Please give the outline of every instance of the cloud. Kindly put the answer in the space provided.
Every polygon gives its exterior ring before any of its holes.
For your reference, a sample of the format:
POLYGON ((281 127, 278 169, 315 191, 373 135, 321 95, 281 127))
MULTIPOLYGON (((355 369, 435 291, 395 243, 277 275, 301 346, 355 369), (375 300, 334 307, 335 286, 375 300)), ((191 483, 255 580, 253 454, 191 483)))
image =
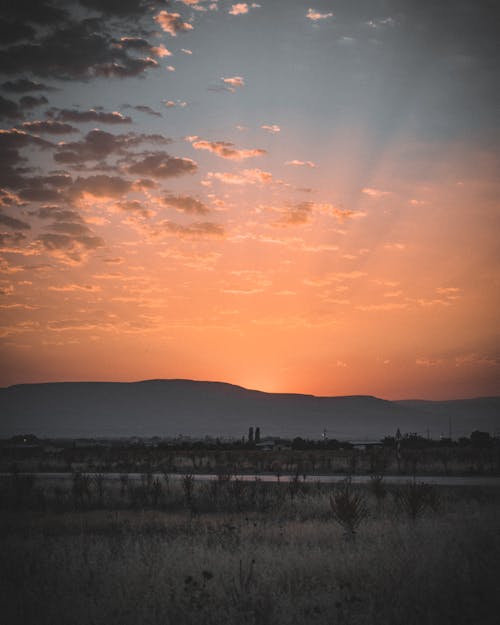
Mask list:
POLYGON ((336 207, 334 205, 327 203, 318 203, 314 205, 318 211, 324 214, 335 217, 339 223, 343 223, 350 219, 358 219, 366 216, 366 213, 361 211, 355 211, 351 209, 344 209, 336 207))
POLYGON ((133 50, 136 50, 152 54, 160 58, 163 58, 167 56, 172 56, 172 52, 167 49, 163 44, 157 46, 153 46, 146 40, 140 37, 121 37, 120 39, 116 44, 117 47, 133 50))
POLYGON ((249 12, 249 8, 247 3, 236 3, 238 4, 233 4, 230 10, 229 9, 229 14, 234 15, 239 15, 246 14, 249 12))
POLYGON ((77 197, 85 193, 93 195, 97 197, 108 197, 113 198, 120 197, 131 189, 133 183, 127 179, 117 176, 112 176, 102 174, 90 176, 85 178, 80 177, 76 179, 70 191, 70 196, 77 197))
POLYGON ((377 198, 386 196, 391 194, 391 192, 390 191, 386 191, 374 188, 364 188, 363 187, 362 192, 370 197, 377 198))
POLYGON ((360 305, 356 306, 356 309, 362 311, 366 312, 373 311, 380 311, 401 310, 407 308, 409 304, 403 303, 392 302, 390 303, 376 304, 360 305))
POLYGON ((171 143, 171 140, 160 135, 150 135, 131 133, 117 135, 98 129, 94 129, 87 133, 81 141, 64 143, 60 143, 54 155, 55 162, 77 165, 81 165, 88 161, 98 160, 101 161, 112 154, 117 155, 125 155, 129 154, 129 149, 142 143, 149 142, 164 145, 171 143))
POLYGON ((121 211, 135 214, 147 219, 153 216, 154 212, 151 210, 145 207, 143 203, 136 200, 132 200, 130 201, 124 201, 120 202, 115 205, 121 211))
POLYGON ((257 184, 271 184, 274 180, 272 174, 269 172, 263 171, 259 169, 246 169, 241 172, 236 174, 225 172, 208 172, 207 177, 208 180, 215 179, 223 183, 234 185, 257 184))
POLYGON ((77 292, 81 291, 86 292, 98 292, 102 290, 101 286, 96 285, 74 284, 67 284, 60 286, 49 286, 48 289, 49 291, 60 292, 77 292))
POLYGON ((314 204, 311 202, 302 202, 284 211, 282 217, 273 225, 280 226, 285 226, 302 225, 310 221, 313 212, 314 204))
POLYGON ((132 107, 131 107, 138 111, 149 115, 158 117, 162 117, 162 114, 159 112, 146 105, 136 105, 132 107))
POLYGON ((88 8, 110 16, 119 17, 133 17, 135 18, 147 12, 157 4, 154 0, 79 0, 80 4, 88 8))
POLYGON ((7 99, 0 95, 0 119, 20 119, 23 115, 17 102, 7 99))
POLYGON ((19 104, 22 109, 29 109, 37 107, 48 103, 48 99, 44 96, 38 96, 38 97, 30 95, 25 95, 19 100, 19 104))
POLYGON ((179 33, 185 32, 193 30, 193 25, 183 21, 179 13, 170 13, 165 10, 161 10, 153 19, 159 24, 163 31, 168 32, 170 35, 175 36, 179 33))
POLYGON ((188 225, 183 225, 166 220, 164 220, 157 225, 152 231, 152 235, 165 234, 175 235, 183 238, 224 237, 224 229, 222 225, 211 222, 195 222, 188 225))
POLYGON ((236 149, 233 143, 221 141, 207 141, 192 137, 188 137, 188 141, 190 141, 195 149, 200 150, 206 150, 217 155, 222 158, 233 160, 240 160, 260 156, 266 154, 266 151, 262 149, 236 149))
POLYGON ((302 166, 311 168, 315 168, 316 166, 315 162, 309 161, 303 161, 294 159, 294 160, 287 161, 286 160, 285 165, 292 166, 302 166))
POLYGON ((33 120, 35 121, 23 122, 21 127, 28 132, 54 134, 67 134, 79 131, 74 127, 69 124, 52 120, 33 120))
POLYGON ((237 88, 242 88, 245 84, 244 79, 239 76, 235 76, 231 77, 221 77, 221 82, 222 84, 210 87, 208 90, 214 92, 225 92, 234 93, 237 88))
POLYGON ((0 225, 3 225, 14 230, 28 230, 32 227, 28 223, 13 217, 0 213, 0 225))
POLYGON ((127 168, 129 173, 163 178, 180 176, 186 174, 192 174, 196 172, 198 168, 197 163, 191 159, 175 157, 171 156, 165 152, 152 152, 140 158, 134 163, 127 168))
POLYGON ((57 206, 43 206, 29 213, 30 215, 41 219, 52 219, 55 221, 66 222, 70 221, 79 222, 83 222, 80 214, 76 211, 66 209, 62 209, 57 206))
POLYGON ((168 195, 161 198, 161 202, 165 205, 187 213, 206 214, 210 212, 207 206, 202 202, 188 195, 168 195))
POLYGON ((229 90, 233 91, 237 88, 242 88, 245 84, 244 80, 242 77, 238 76, 234 76, 232 77, 226 77, 228 78, 222 77, 221 79, 224 84, 229 86, 229 90))
POLYGON ((20 79, 4 82, 1 88, 5 91, 9 91, 12 93, 26 93, 30 91, 55 91, 54 87, 51 87, 40 82, 37 82, 33 80, 29 80, 26 78, 18 78, 20 79))
POLYGON ((0 96, 0 119, 22 119, 24 116, 24 111, 29 110, 38 106, 43 105, 48 103, 48 100, 43 96, 36 97, 30 95, 26 95, 20 98, 19 103, 0 96))
POLYGON ((315 21, 323 20, 328 18, 333 17, 333 13, 330 12, 326 13, 322 13, 311 8, 309 8, 307 12, 306 17, 312 21, 317 22, 315 21))
POLYGON ((177 107, 184 108, 188 106, 188 104, 186 101, 176 100, 178 101, 168 100, 167 101, 163 101, 163 104, 168 108, 173 108, 177 107))
POLYGON ((272 125, 262 125, 261 128, 266 131, 272 134, 276 134, 280 132, 282 130, 281 129, 278 125, 274 124, 272 125))
MULTIPOLYGON (((151 58, 140 58, 130 55, 128 50, 117 45, 109 30, 110 24, 105 20, 94 18, 83 19, 79 21, 68 19, 62 25, 55 21, 48 21, 44 18, 44 26, 35 38, 35 33, 25 41, 3 48, 0 52, 0 64, 5 74, 18 74, 22 72, 29 72, 36 76, 63 79, 85 79, 98 76, 126 78, 139 75, 149 69, 158 67, 158 62, 151 58)), ((30 13, 29 20, 33 20, 30 13)), ((46 4, 41 2, 39 6, 46 4)))
POLYGON ((94 109, 90 109, 85 111, 81 111, 73 109, 52 109, 49 113, 52 118, 58 121, 66 122, 83 123, 96 122, 110 124, 130 124, 133 120, 117 111, 109 112, 98 111, 94 109))
POLYGON ((101 237, 90 234, 84 234, 76 235, 56 233, 45 233, 39 235, 38 240, 47 252, 51 252, 58 259, 65 260, 71 264, 80 264, 84 259, 87 252, 98 249, 106 244, 101 237))

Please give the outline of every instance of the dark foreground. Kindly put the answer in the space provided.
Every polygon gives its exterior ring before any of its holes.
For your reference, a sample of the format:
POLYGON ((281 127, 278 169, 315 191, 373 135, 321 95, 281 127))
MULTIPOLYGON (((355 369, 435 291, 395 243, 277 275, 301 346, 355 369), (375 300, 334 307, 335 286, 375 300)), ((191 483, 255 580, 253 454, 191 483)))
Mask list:
POLYGON ((477 625, 498 623, 500 600, 497 586, 500 575, 500 490, 494 487, 439 487, 413 483, 389 487, 379 478, 368 485, 243 482, 225 475, 212 482, 195 482, 188 476, 181 480, 155 480, 146 476, 141 483, 109 483, 77 477, 70 483, 39 486, 18 475, 1 481, 0 585, 2 592, 1 623, 32 625, 242 624, 291 624, 477 625))

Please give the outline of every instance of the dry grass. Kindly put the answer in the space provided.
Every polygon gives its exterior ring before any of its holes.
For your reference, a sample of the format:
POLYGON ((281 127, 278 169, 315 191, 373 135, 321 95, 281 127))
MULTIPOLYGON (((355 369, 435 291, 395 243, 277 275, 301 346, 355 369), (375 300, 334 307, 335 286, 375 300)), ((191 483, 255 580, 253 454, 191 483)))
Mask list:
MULTIPOLYGON (((279 625, 305 624, 408 625, 489 625, 497 622, 500 606, 496 585, 500 574, 500 493, 493 491, 444 490, 440 511, 427 510, 413 522, 399 510, 390 496, 382 505, 365 488, 364 493, 371 514, 359 528, 356 542, 346 541, 341 527, 333 520, 329 505, 330 489, 313 485, 290 498, 285 484, 270 486, 264 511, 257 500, 254 509, 238 512, 233 501, 227 510, 221 493, 211 509, 207 511, 208 486, 196 483, 192 494, 196 515, 183 502, 182 486, 169 485, 177 505, 167 509, 95 509, 52 511, 13 509, 0 515, 0 584, 3 596, 0 616, 6 625, 76 625, 199 624, 232 625, 241 623, 279 625)), ((247 499, 241 499, 240 506, 247 506, 247 499)))

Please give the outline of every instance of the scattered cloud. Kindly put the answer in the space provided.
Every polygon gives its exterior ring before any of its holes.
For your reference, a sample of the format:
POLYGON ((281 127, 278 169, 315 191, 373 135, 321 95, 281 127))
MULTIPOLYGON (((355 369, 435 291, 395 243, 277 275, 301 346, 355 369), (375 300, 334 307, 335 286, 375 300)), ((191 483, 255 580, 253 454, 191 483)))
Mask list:
POLYGON ((155 225, 151 232, 154 235, 159 235, 164 234, 177 236, 181 238, 186 238, 223 237, 225 233, 223 226, 219 224, 211 222, 195 222, 187 225, 183 225, 167 220, 165 220, 155 225))
POLYGON ((175 157, 171 156, 165 152, 152 152, 139 158, 131 165, 126 168, 129 173, 149 176, 161 178, 175 177, 187 174, 192 174, 196 172, 198 168, 197 164, 193 159, 175 157))
POLYGON ((314 22, 332 17, 333 17, 333 13, 331 12, 326 13, 322 13, 318 11, 311 8, 309 8, 307 12, 306 17, 310 20, 314 22))
POLYGON ((206 150, 222 158, 233 160, 242 160, 263 155, 267 152, 262 149, 239 149, 235 147, 233 143, 221 141, 210 141, 202 140, 197 137, 188 137, 187 140, 191 142, 193 147, 198 150, 206 150))
POLYGON ((314 204, 311 202, 302 202, 282 211, 282 217, 273 225, 280 226, 287 226, 302 225, 310 221, 313 213, 314 204))
POLYGON ((22 93, 38 91, 51 91, 56 90, 52 87, 38 82, 23 78, 12 81, 8 81, 2 84, 1 86, 4 91, 15 93, 22 93))
POLYGON ((33 121, 23 122, 21 126, 23 130, 34 133, 61 134, 68 134, 78 132, 77 128, 67 123, 51 120, 35 120, 33 121))
POLYGON ((168 101, 163 101, 163 104, 168 108, 173 108, 177 107, 184 108, 188 106, 188 102, 180 100, 175 101, 171 100, 166 100, 168 101))
POLYGON ((28 230, 32 227, 28 223, 16 218, 7 215, 0 212, 0 224, 14 230, 28 230))
POLYGON ((163 31, 164 31, 175 37, 179 33, 187 32, 193 30, 193 26, 188 22, 184 22, 179 13, 170 13, 166 10, 161 10, 153 19, 159 24, 163 31))
POLYGON ((261 5, 254 3, 248 4, 250 3, 237 3, 232 5, 232 6, 228 13, 232 15, 244 15, 249 13, 250 8, 260 8, 261 5))
POLYGON ((133 108, 138 111, 146 114, 151 116, 162 117, 162 114, 159 112, 146 105, 136 105, 131 108, 133 108))
POLYGON ((391 194, 391 192, 374 188, 373 188, 366 187, 362 189, 362 192, 370 197, 377 198, 383 197, 391 194))
POLYGON ((303 161, 295 159, 293 160, 287 161, 286 160, 285 165, 294 166, 302 166, 311 168, 315 168, 316 166, 315 162, 309 161, 303 161))
POLYGON ((81 111, 74 109, 52 109, 49 113, 50 117, 55 120, 64 122, 83 123, 95 122, 109 124, 130 124, 133 120, 129 117, 125 116, 121 113, 116 111, 108 112, 92 109, 81 111))
POLYGON ((246 169, 238 173, 222 172, 210 172, 206 175, 208 180, 214 179, 227 184, 234 185, 257 184, 271 184, 274 180, 271 173, 257 169, 246 169))
POLYGON ((281 129, 278 125, 274 124, 272 125, 262 125, 261 128, 267 132, 271 133, 272 134, 276 134, 280 132, 282 130, 281 129))
POLYGON ((187 213, 201 214, 206 214, 210 212, 208 208, 204 203, 189 195, 168 195, 161 198, 161 202, 165 205, 187 213))

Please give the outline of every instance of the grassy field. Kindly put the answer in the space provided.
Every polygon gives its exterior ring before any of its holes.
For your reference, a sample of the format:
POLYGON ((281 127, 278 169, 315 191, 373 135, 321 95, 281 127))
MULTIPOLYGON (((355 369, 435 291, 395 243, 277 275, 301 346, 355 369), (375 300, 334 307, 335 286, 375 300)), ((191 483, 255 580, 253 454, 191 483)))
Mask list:
POLYGON ((347 483, 337 486, 297 482, 290 484, 241 483, 224 475, 212 483, 198 483, 189 479, 155 482, 146 475, 140 484, 108 483, 98 476, 86 484, 77 476, 65 486, 39 484, 14 475, 3 482, 1 490, 0 551, 1 622, 7 625, 21 623, 26 625, 231 624, 291 624, 476 625, 497 623, 500 612, 500 492, 493 488, 432 488, 417 482, 386 490, 383 480, 358 488, 347 483))

